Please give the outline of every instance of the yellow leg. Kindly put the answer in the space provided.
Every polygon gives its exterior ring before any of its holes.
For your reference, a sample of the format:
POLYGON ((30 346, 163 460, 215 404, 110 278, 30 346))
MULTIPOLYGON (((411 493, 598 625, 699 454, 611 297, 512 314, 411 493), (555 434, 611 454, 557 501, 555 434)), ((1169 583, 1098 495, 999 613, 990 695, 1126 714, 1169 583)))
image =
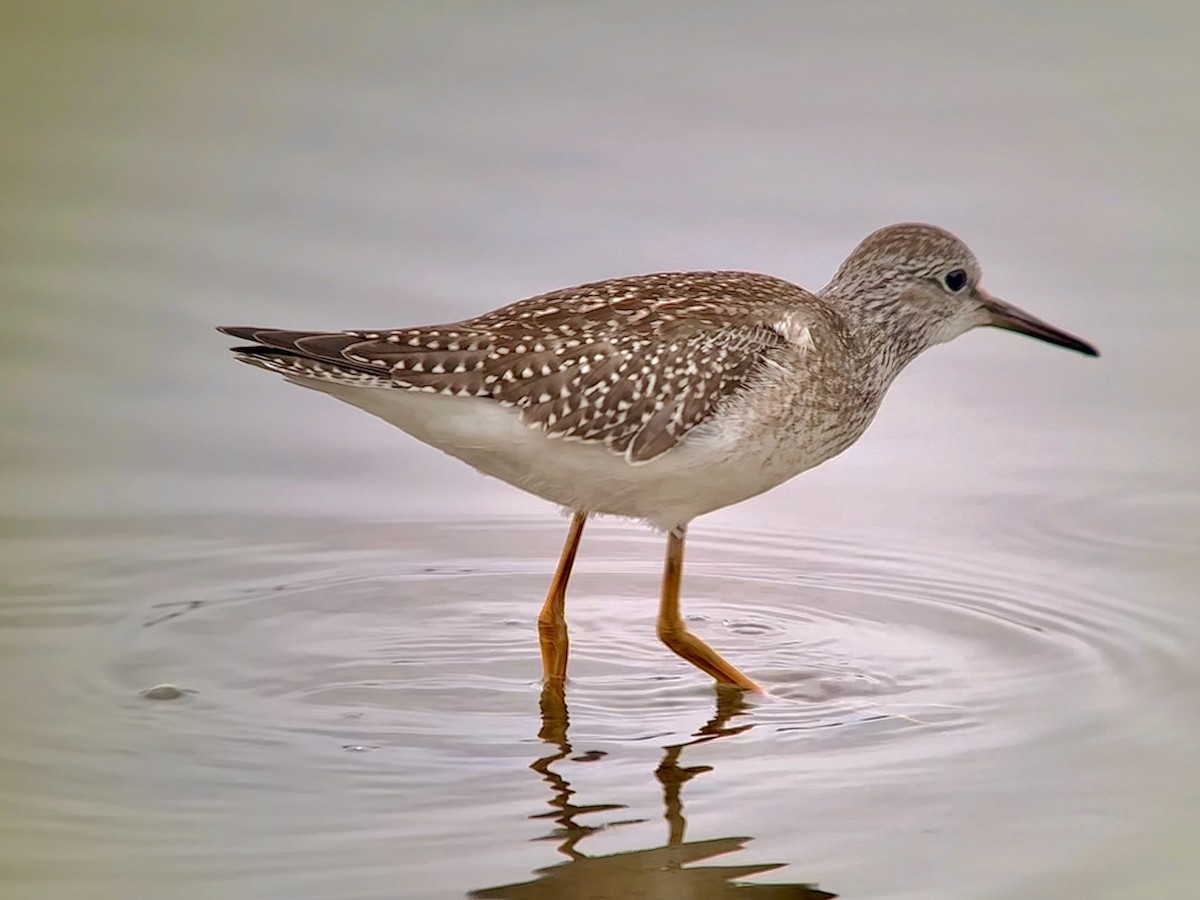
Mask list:
POLYGON ((586 512, 576 511, 573 517, 554 577, 551 583, 547 597, 538 618, 539 641, 543 664, 543 677, 548 682, 562 682, 566 677, 569 643, 565 615, 565 604, 566 590, 587 516, 586 512))
POLYGON ((658 636, 669 649, 690 663, 704 671, 719 682, 729 684, 744 690, 761 693, 763 688, 723 658, 707 644, 688 631, 681 617, 679 600, 684 552, 685 528, 669 532, 657 629, 658 636))

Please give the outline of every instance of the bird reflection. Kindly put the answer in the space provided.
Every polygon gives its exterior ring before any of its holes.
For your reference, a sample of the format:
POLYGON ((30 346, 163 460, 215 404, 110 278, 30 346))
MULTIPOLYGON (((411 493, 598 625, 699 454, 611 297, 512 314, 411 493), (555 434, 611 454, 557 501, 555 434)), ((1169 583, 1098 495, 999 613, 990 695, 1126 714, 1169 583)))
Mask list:
POLYGON ((684 766, 679 759, 687 747, 743 732, 754 726, 750 723, 730 724, 748 709, 741 691, 717 687, 717 708, 712 718, 685 743, 667 746, 655 774, 663 789, 664 817, 668 826, 666 843, 662 846, 601 856, 587 856, 577 848, 591 833, 645 821, 637 818, 622 819, 595 826, 579 821, 592 814, 613 812, 626 808, 621 804, 577 804, 573 788, 552 766, 564 759, 583 763, 603 758, 601 751, 575 755, 568 738, 568 712, 560 683, 545 687, 541 697, 542 725, 539 736, 555 749, 530 765, 551 788, 550 811, 533 817, 552 820, 556 825, 544 839, 558 841, 558 850, 568 861, 536 870, 537 879, 472 892, 469 896, 478 900, 609 900, 677 900, 732 900, 830 900, 838 895, 808 885, 746 883, 739 880, 784 867, 782 863, 735 865, 697 865, 716 857, 742 850, 752 838, 741 836, 688 842, 681 794, 683 786, 693 778, 711 770, 710 766, 684 766))

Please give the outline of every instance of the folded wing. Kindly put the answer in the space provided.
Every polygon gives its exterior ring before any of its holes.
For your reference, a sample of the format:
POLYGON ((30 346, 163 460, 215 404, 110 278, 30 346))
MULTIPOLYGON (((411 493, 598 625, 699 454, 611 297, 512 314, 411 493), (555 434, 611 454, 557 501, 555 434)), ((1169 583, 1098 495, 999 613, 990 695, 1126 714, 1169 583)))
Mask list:
POLYGON ((644 463, 668 451, 757 375, 766 360, 789 346, 775 323, 808 293, 780 279, 740 272, 672 273, 594 283, 525 300, 473 319, 444 325, 384 331, 307 332, 245 327, 224 327, 219 330, 249 343, 234 349, 242 360, 293 377, 333 380, 359 387, 388 388, 488 399, 519 410, 525 422, 559 439, 601 444, 633 463, 644 463))

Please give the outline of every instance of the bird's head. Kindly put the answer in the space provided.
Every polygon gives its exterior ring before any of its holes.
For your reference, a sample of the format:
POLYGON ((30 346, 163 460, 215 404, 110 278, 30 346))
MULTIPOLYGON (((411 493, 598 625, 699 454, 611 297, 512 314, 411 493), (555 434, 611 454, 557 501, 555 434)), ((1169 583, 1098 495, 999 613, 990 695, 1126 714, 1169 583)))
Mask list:
POLYGON ((888 226, 869 235, 853 251, 821 294, 854 311, 861 322, 898 330, 923 344, 917 350, 952 339, 975 327, 990 326, 1018 332, 1091 356, 1099 355, 1093 346, 988 293, 981 285, 981 268, 974 254, 966 244, 946 230, 927 224, 908 223, 888 226))

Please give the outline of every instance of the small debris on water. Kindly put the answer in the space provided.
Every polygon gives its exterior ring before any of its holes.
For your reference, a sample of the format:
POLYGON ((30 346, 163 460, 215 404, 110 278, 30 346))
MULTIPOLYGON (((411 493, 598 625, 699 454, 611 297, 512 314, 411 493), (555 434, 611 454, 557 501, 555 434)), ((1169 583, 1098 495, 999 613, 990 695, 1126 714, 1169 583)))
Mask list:
POLYGON ((184 696, 185 691, 176 685, 164 683, 143 690, 140 695, 143 699, 160 701, 165 700, 175 700, 184 696))
POLYGON ((607 751, 599 750, 591 750, 577 756, 571 757, 571 761, 576 762, 592 762, 600 760, 608 755, 607 751))

